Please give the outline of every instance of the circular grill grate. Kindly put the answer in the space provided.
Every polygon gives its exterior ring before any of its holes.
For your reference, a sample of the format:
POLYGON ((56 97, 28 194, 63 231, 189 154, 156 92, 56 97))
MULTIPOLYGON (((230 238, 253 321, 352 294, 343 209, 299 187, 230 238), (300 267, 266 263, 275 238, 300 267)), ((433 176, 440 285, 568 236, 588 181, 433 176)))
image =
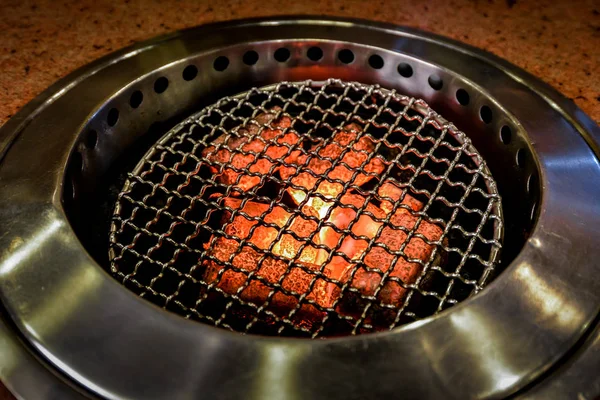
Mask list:
POLYGON ((429 108, 425 102, 374 86, 331 80, 319 83, 313 82, 284 83, 223 99, 180 124, 155 145, 131 174, 117 200, 110 236, 111 273, 131 290, 165 308, 198 320, 240 332, 290 336, 323 337, 380 331, 431 316, 479 292, 495 276, 502 239, 501 203, 495 183, 484 161, 465 135, 429 108))

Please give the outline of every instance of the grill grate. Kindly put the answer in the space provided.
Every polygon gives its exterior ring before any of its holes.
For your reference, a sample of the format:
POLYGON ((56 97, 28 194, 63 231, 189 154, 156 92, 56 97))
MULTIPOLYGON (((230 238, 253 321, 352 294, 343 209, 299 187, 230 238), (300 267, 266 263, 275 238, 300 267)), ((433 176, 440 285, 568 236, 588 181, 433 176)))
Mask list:
POLYGON ((114 276, 138 294, 167 309, 198 320, 239 332, 295 336, 322 337, 364 333, 388 329, 435 314, 479 292, 496 275, 502 235, 500 196, 486 164, 465 135, 429 108, 425 102, 374 86, 331 80, 324 82, 284 83, 223 99, 180 124, 155 145, 132 172, 117 200, 110 239, 111 270, 114 276))

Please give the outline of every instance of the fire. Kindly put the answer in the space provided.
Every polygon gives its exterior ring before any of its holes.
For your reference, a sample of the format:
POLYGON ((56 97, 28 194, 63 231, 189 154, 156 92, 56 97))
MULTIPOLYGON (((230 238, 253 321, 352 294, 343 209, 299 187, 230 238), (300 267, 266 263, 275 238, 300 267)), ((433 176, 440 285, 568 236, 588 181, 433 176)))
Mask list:
POLYGON ((341 287, 348 282, 361 296, 372 297, 377 293, 378 303, 400 306, 407 290, 399 283, 412 284, 421 272, 423 263, 428 261, 442 234, 441 228, 426 221, 419 221, 414 212, 422 210, 423 204, 408 194, 394 181, 387 179, 377 183, 377 205, 353 189, 381 176, 387 162, 379 156, 372 156, 376 145, 365 136, 359 137, 360 129, 355 123, 334 134, 330 143, 315 145, 308 155, 302 150, 289 151, 288 145, 297 145, 300 138, 289 129, 290 119, 274 120, 271 114, 257 117, 271 124, 271 129, 247 129, 241 148, 255 150, 254 154, 238 157, 239 149, 208 148, 203 154, 214 166, 217 182, 235 185, 245 193, 258 184, 256 179, 241 172, 251 165, 261 173, 277 172, 283 182, 290 182, 297 187, 283 186, 294 206, 271 205, 252 200, 243 203, 239 198, 220 196, 218 202, 237 213, 225 212, 223 218, 225 236, 214 235, 205 247, 211 258, 206 261, 205 281, 260 307, 264 306, 284 317, 291 312, 298 316, 294 323, 307 327, 322 319, 324 311, 338 304, 337 310, 349 315, 360 314, 360 310, 347 311, 341 287), (429 241, 413 236, 409 240, 406 230, 414 230, 429 241), (311 303, 299 303, 298 297, 303 294, 311 303), (382 286, 382 275, 387 272, 390 278, 382 286), (262 150, 270 159, 256 155, 262 150), (397 256, 400 249, 406 256, 397 256), (415 259, 423 262, 408 262, 415 259))

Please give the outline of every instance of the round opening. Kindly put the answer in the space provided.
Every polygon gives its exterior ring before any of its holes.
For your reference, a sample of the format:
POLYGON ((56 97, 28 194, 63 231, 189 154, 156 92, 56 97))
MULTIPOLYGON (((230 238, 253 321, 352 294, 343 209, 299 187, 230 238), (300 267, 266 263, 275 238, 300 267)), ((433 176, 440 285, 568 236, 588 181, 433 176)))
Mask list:
POLYGON ((253 50, 250 50, 245 53, 243 57, 243 61, 245 64, 250 66, 255 64, 258 62, 259 56, 257 52, 253 50))
POLYGON ((484 105, 484 106, 481 107, 480 111, 480 115, 481 119, 484 123, 488 124, 492 122, 492 111, 489 107, 484 105))
POLYGON ((307 52, 307 56, 310 60, 315 61, 315 62, 320 60, 323 56, 323 52, 321 48, 319 47, 314 46, 314 47, 309 48, 307 52))
POLYGON ((70 201, 74 199, 75 199, 75 187, 74 183, 71 178, 67 176, 64 182, 63 187, 63 200, 70 201))
POLYGON ((141 91, 137 90, 131 94, 129 103, 131 107, 135 109, 139 107, 142 104, 143 100, 143 94, 141 91))
POLYGON ((349 64, 353 62, 355 57, 354 58, 354 54, 351 50, 347 49, 341 49, 338 54, 338 58, 341 62, 345 64, 349 64))
POLYGON ((286 62, 290 57, 290 51, 286 48, 280 48, 275 51, 274 56, 275 60, 279 62, 286 62))
POLYGON ((182 73, 182 76, 185 81, 190 81, 196 78, 198 71, 197 67, 194 65, 187 65, 189 66, 185 67, 182 73))
POLYGON ((456 93, 456 96, 458 103, 464 106, 468 105, 470 100, 470 97, 467 91, 463 89, 458 89, 456 93))
POLYGON ((81 153, 79 152, 74 152, 72 156, 70 168, 73 174, 76 174, 81 172, 83 168, 83 158, 81 153))
POLYGON ((506 145, 510 143, 512 138, 512 133, 511 128, 505 125, 505 126, 502 127, 500 132, 500 136, 502 143, 506 144, 506 145))
POLYGON ((440 90, 443 86, 443 82, 442 78, 437 75, 433 74, 428 78, 428 82, 431 88, 435 90, 440 90))
POLYGON ((381 69, 384 65, 384 61, 382 57, 378 55, 374 54, 369 57, 369 64, 372 68, 377 69, 381 69))
POLYGON ((115 126, 118 121, 119 117, 119 113, 118 109, 114 108, 111 108, 108 113, 107 118, 107 122, 110 127, 115 126))
POLYGON ((527 182, 527 192, 534 197, 536 196, 538 189, 537 184, 538 186, 537 175, 535 174, 531 174, 528 179, 527 182))
POLYGON ((98 139, 98 135, 96 131, 95 130, 92 130, 88 131, 85 137, 84 143, 85 145, 88 149, 92 149, 96 146, 98 139))
POLYGON ((166 91, 168 87, 169 83, 168 79, 165 77, 160 77, 155 81, 154 85, 154 89, 155 93, 160 94, 166 91))
POLYGON ((215 59, 215 60, 213 64, 214 69, 217 71, 221 72, 225 70, 229 65, 229 59, 224 56, 220 56, 215 59))
POLYGON ((411 66, 409 64, 405 63, 400 63, 397 68, 399 74, 404 77, 407 78, 411 77, 413 74, 413 70, 411 66))
POLYGON ((526 151, 522 148, 517 151, 516 158, 517 165, 522 168, 525 167, 526 159, 526 151))

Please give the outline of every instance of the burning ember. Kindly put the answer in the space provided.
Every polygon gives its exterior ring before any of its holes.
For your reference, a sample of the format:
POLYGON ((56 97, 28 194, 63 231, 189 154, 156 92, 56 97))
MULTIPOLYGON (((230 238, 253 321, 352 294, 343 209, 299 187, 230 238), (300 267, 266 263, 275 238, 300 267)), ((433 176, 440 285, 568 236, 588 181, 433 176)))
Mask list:
POLYGON ((408 194, 391 179, 382 178, 390 163, 376 152, 376 144, 362 133, 361 127, 353 123, 336 132, 329 141, 315 139, 305 151, 300 136, 291 129, 292 122, 287 116, 274 120, 274 111, 257 116, 255 120, 231 134, 221 136, 201 154, 211 162, 210 168, 216 182, 232 189, 210 196, 224 212, 221 219, 224 234, 212 236, 205 246, 208 254, 204 281, 228 294, 233 295, 297 326, 313 330, 332 310, 351 323, 357 320, 369 303, 375 303, 386 310, 392 310, 402 306, 408 290, 405 286, 414 284, 422 272, 424 263, 429 262, 436 243, 440 241, 442 228, 417 217, 424 205, 408 194), (265 181, 272 177, 280 183, 279 191, 273 195, 274 202, 265 201, 256 194, 265 181), (377 182, 368 197, 362 187, 377 182))

